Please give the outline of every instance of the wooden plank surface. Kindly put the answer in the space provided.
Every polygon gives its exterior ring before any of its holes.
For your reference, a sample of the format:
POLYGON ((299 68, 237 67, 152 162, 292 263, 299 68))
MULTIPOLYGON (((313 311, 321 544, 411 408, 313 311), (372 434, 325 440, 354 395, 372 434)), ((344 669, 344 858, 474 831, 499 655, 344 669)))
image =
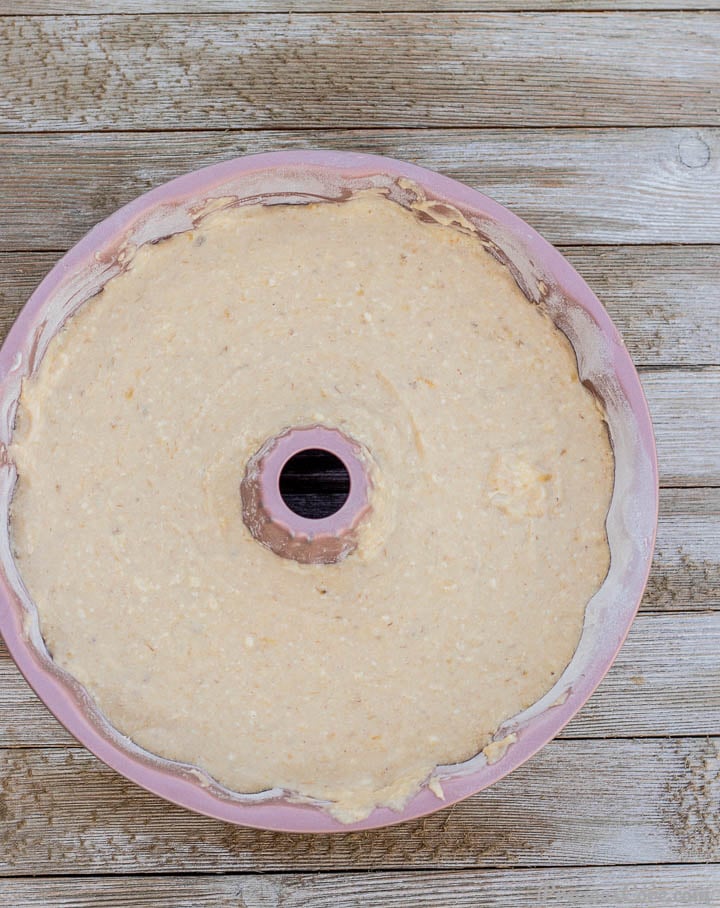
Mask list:
MULTIPOLYGON (((585 278, 603 302, 622 334, 634 362, 641 366, 667 366, 720 365, 720 245, 714 246, 685 246, 561 247, 563 253, 585 278)), ((0 337, 4 337, 20 309, 44 276, 60 257, 60 253, 36 252, 0 253, 0 337)))
POLYGON ((561 735, 566 738, 632 737, 691 734, 720 734, 720 613, 691 615, 645 615, 638 617, 611 671, 590 700, 561 735))
POLYGON ((193 169, 244 154, 288 148, 326 147, 384 154, 418 163, 476 187, 517 212, 552 242, 561 244, 720 243, 720 128, 693 127, 689 128, 643 129, 589 129, 329 130, 116 133, 110 134, 0 135, 0 211, 0 250, 67 249, 96 222, 146 190, 193 169))
POLYGON ((660 512, 654 561, 642 607, 649 610, 700 610, 720 607, 720 490, 704 488, 661 489, 660 500, 660 512))
POLYGON ((695 486, 707 485, 720 486, 720 459, 718 455, 718 440, 720 436, 720 369, 706 369, 699 371, 682 372, 665 370, 643 370, 642 380, 653 422, 657 445, 661 482, 666 485, 695 486))
POLYGON ((720 904, 720 868, 716 865, 673 867, 658 865, 642 867, 545 869, 510 871, 497 870, 355 874, 297 874, 198 876, 93 877, 78 883, 77 879, 0 880, 0 893, 9 905, 31 908, 86 908, 100 904, 106 908, 292 908, 370 908, 436 906, 444 908, 560 908, 615 908, 718 908, 720 904))
POLYGON ((541 11, 545 12, 646 10, 650 7, 654 10, 720 10, 720 0, 650 0, 583 0, 123 0, 122 5, 115 0, 0 0, 0 15, 78 14, 95 15, 110 13, 173 14, 196 13, 271 13, 285 14, 340 13, 442 12, 541 11))
POLYGON ((635 363, 640 366, 677 366, 720 365, 720 246, 681 246, 561 247, 562 252, 582 275, 603 303, 619 329, 635 363))
MULTIPOLYGON (((561 734, 562 739, 589 738, 702 735, 709 733, 720 734, 720 612, 693 615, 667 615, 645 614, 638 617, 614 666, 593 697, 561 734)), ((77 743, 52 717, 29 688, 0 642, 0 741, 3 747, 74 747, 77 743)))
POLYGON ((719 17, 716 12, 656 13, 617 12, 600 15, 580 13, 398 13, 391 16, 318 15, 207 15, 7 17, 0 20, 0 79, 6 87, 0 102, 0 130, 146 129, 148 125, 189 128, 309 128, 332 123, 336 126, 455 126, 720 125, 720 55, 716 52, 719 17))
POLYGON ((3 824, 0 873, 10 876, 53 874, 215 872, 253 872, 419 868, 452 868, 718 862, 720 847, 717 806, 720 795, 720 737, 629 740, 556 741, 495 786, 455 806, 422 819, 376 831, 326 836, 280 834, 235 827, 173 807, 127 782, 82 749, 0 749, 3 824))
POLYGON ((146 189, 197 167, 251 152, 297 147, 358 149, 412 160, 475 186, 512 208, 558 245, 593 287, 622 331, 642 376, 656 427, 663 487, 655 563, 640 614, 615 665, 592 699, 559 738, 508 779, 464 803, 414 823, 376 832, 326 837, 288 836, 236 828, 174 808, 124 781, 75 744, 33 696, 0 646, 0 903, 14 906, 337 906, 374 905, 513 906, 720 907, 720 365, 720 0, 178 0, 0 0, 0 338, 45 270, 92 225, 146 189))

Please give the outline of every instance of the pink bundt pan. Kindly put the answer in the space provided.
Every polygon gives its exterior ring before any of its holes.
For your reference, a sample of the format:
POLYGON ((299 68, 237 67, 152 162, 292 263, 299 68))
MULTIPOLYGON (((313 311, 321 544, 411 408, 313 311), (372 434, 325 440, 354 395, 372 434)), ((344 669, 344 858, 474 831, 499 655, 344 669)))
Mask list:
POLYGON ((482 194, 448 178, 413 165, 377 156, 326 151, 291 151, 239 158, 183 176, 136 199, 93 229, 53 268, 21 312, 0 352, 0 628, 12 657, 34 690, 63 725, 95 755, 130 780, 176 804, 230 822, 266 829, 300 832, 335 832, 380 827, 431 813, 490 786, 530 758, 563 728, 590 696, 608 670, 629 629, 642 596, 651 562, 657 516, 657 467, 652 426, 638 376, 620 336, 597 298, 565 259, 522 220, 482 194), (486 246, 508 264, 528 298, 543 305, 575 346, 581 378, 592 387, 605 406, 616 459, 615 490, 607 522, 612 564, 605 583, 588 606, 583 634, 574 658, 553 689, 533 707, 505 723, 495 738, 514 733, 517 741, 491 766, 483 756, 439 771, 445 800, 423 787, 399 813, 383 807, 358 824, 342 825, 317 804, 295 803, 280 790, 242 796, 224 789, 199 769, 157 758, 134 745, 106 722, 85 690, 50 660, 39 631, 37 613, 13 564, 8 529, 8 510, 17 474, 7 456, 22 379, 35 370, 50 340, 70 314, 124 267, 136 246, 192 227, 210 204, 289 203, 345 198, 353 191, 373 187, 383 188, 396 200, 407 203, 420 187, 428 199, 460 211, 476 228, 486 246))

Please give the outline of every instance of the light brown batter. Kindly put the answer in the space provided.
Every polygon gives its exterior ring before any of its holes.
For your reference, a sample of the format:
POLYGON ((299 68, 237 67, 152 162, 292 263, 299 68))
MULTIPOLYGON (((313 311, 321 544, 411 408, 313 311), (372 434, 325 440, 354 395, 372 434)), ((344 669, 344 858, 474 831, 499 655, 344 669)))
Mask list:
POLYGON ((606 427, 595 400, 579 381, 573 349, 546 316, 523 296, 508 271, 483 250, 477 238, 418 218, 394 203, 369 194, 341 204, 233 208, 209 215, 196 230, 139 250, 127 271, 112 280, 54 339, 36 377, 23 388, 12 452, 20 474, 11 520, 16 557, 53 658, 86 686, 115 727, 155 754, 198 765, 231 789, 248 793, 275 787, 332 802, 331 811, 344 820, 361 818, 377 804, 400 807, 440 764, 462 761, 484 749, 501 723, 539 699, 559 677, 578 644, 587 602, 600 586, 610 562, 604 524, 612 491, 613 463, 606 427), (247 462, 267 438, 290 426, 334 425, 360 442, 373 456, 372 512, 361 526, 358 548, 339 564, 301 565, 262 548, 243 524, 239 486, 247 462))

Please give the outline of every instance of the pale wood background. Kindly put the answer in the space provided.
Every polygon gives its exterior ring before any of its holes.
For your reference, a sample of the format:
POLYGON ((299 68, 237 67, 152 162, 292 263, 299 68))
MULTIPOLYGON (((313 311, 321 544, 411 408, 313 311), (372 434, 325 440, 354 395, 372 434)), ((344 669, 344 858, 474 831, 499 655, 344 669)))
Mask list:
POLYGON ((418 162, 479 187, 524 216, 567 255, 605 301, 639 367, 655 421, 663 486, 657 554, 643 608, 615 667, 582 713, 536 758, 489 791, 432 817, 384 831, 313 838, 257 832, 194 816, 132 787, 76 745, 29 691, 4 651, 0 651, 0 904, 15 906, 433 906, 720 906, 720 0, 176 0, 0 0, 0 331, 4 332, 41 276, 92 224, 141 192, 187 170, 247 152, 288 147, 334 147, 375 151, 418 162))

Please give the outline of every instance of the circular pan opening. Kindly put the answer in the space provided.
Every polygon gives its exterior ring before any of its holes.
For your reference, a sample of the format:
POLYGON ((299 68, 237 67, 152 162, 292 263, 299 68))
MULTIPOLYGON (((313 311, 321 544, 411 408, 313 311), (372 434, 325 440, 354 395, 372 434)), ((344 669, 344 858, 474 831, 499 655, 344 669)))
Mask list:
POLYGON ((343 507, 350 493, 350 476, 347 468, 340 458, 329 451, 314 448, 300 451, 290 457, 283 467, 279 477, 279 489, 281 497, 288 508, 300 517, 312 519, 323 519, 336 513, 343 507))

